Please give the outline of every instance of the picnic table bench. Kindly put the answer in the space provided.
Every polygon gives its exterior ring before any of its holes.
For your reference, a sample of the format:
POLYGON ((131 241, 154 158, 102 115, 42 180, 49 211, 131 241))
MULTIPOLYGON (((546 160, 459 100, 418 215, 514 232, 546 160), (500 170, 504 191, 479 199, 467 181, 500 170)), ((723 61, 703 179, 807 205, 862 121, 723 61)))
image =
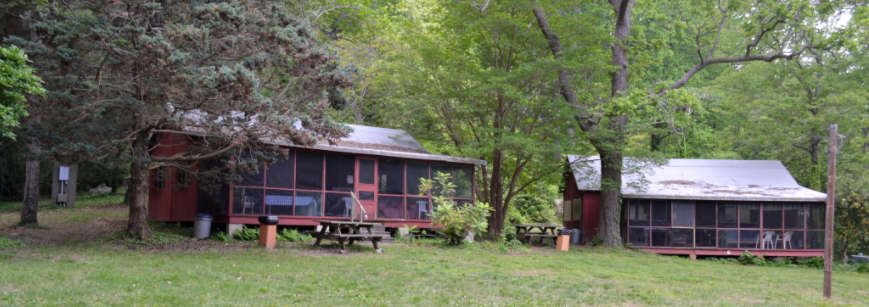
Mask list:
POLYGON ((521 224, 519 225, 515 225, 516 229, 516 238, 522 242, 527 243, 531 243, 533 239, 537 239, 541 244, 545 238, 549 238, 553 239, 553 243, 557 241, 557 237, 556 230, 559 226, 555 225, 533 224, 521 224))
POLYGON ((381 252, 378 243, 383 239, 383 235, 373 235, 372 228, 376 225, 373 223, 338 221, 319 221, 322 230, 313 234, 316 239, 315 246, 319 246, 322 240, 326 239, 338 242, 342 253, 345 251, 344 241, 348 241, 349 245, 353 245, 354 241, 362 241, 367 240, 371 241, 376 252, 381 252), (360 230, 365 229, 365 234, 360 230))

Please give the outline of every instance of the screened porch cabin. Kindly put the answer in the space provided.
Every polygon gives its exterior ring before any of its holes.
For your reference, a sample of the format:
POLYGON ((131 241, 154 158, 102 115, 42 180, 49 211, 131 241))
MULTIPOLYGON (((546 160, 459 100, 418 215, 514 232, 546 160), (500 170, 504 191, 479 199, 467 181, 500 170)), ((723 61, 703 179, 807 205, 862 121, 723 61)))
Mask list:
MULTIPOLYGON (((389 228, 411 225, 423 228, 431 228, 430 215, 433 209, 430 195, 419 196, 419 178, 431 178, 434 172, 450 172, 457 187, 454 197, 458 203, 474 202, 474 166, 486 162, 474 159, 431 154, 406 132, 401 130, 347 124, 353 131, 333 145, 319 144, 309 147, 273 142, 286 149, 286 155, 270 165, 260 165, 256 174, 241 173, 242 181, 205 189, 194 179, 173 168, 166 168, 152 173, 149 207, 149 216, 151 220, 184 222, 193 221, 196 213, 212 214, 216 223, 235 224, 257 224, 257 217, 264 215, 279 215, 279 225, 314 226, 321 220, 349 220, 354 206, 351 193, 355 194, 367 213, 367 221, 378 222, 389 228)), ((186 144, 196 138, 182 134, 161 134, 157 138, 160 145, 153 151, 154 155, 170 155, 185 150, 186 144)))
MULTIPOLYGON (((622 207, 621 232, 626 245, 663 254, 714 255, 739 255, 744 251, 771 256, 823 256, 824 237, 825 194, 800 186, 780 162, 772 160, 738 160, 670 159, 664 165, 656 166, 625 158, 624 170, 642 170, 632 173, 624 172, 622 178, 622 207)), ((598 157, 578 156, 571 155, 566 159, 574 172, 567 179, 567 188, 564 195, 564 227, 583 229, 583 238, 589 240, 596 235, 600 194, 600 161, 598 157)))

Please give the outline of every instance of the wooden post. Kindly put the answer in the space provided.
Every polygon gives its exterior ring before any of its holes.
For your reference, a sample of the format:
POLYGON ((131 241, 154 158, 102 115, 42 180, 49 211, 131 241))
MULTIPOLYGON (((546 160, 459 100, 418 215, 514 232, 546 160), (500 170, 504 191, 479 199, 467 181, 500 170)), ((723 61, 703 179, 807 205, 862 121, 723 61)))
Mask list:
POLYGON ((837 143, 838 139, 837 124, 830 125, 830 140, 828 168, 828 183, 825 222, 825 237, 824 260, 824 295, 827 299, 831 298, 831 281, 833 257, 833 239, 835 204, 835 183, 836 179, 837 143))

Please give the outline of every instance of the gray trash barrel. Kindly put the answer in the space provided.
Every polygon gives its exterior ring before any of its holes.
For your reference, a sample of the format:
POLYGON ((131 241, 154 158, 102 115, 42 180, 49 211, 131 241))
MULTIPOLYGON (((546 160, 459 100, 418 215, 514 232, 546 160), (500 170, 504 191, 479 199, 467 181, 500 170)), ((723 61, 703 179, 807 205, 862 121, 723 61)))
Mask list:
POLYGON ((207 239, 210 235, 210 229, 212 220, 212 216, 208 214, 200 213, 195 216, 194 231, 194 235, 196 239, 207 239))
POLYGON ((579 245, 581 242, 581 230, 579 229, 569 229, 569 230, 571 237, 570 243, 573 245, 579 245))

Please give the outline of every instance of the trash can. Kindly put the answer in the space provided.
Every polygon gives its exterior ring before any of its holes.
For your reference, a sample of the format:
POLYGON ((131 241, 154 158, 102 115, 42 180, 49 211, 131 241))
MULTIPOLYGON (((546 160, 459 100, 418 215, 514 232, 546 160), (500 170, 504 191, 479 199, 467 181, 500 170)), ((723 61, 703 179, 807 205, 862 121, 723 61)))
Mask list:
POLYGON ((570 237, 570 231, 566 229, 559 229, 557 233, 556 248, 561 251, 568 251, 569 249, 570 237))
POLYGON ((278 216, 260 216, 258 220, 260 224, 259 235, 259 244, 264 247, 268 249, 272 249, 275 247, 276 239, 276 227, 279 222, 278 216))
POLYGON ((570 233, 570 243, 573 245, 577 245, 581 244, 581 230, 579 229, 567 229, 570 233))
POLYGON ((194 235, 196 239, 207 239, 210 235, 210 229, 212 220, 212 216, 208 214, 200 213, 195 216, 194 231, 194 235))

